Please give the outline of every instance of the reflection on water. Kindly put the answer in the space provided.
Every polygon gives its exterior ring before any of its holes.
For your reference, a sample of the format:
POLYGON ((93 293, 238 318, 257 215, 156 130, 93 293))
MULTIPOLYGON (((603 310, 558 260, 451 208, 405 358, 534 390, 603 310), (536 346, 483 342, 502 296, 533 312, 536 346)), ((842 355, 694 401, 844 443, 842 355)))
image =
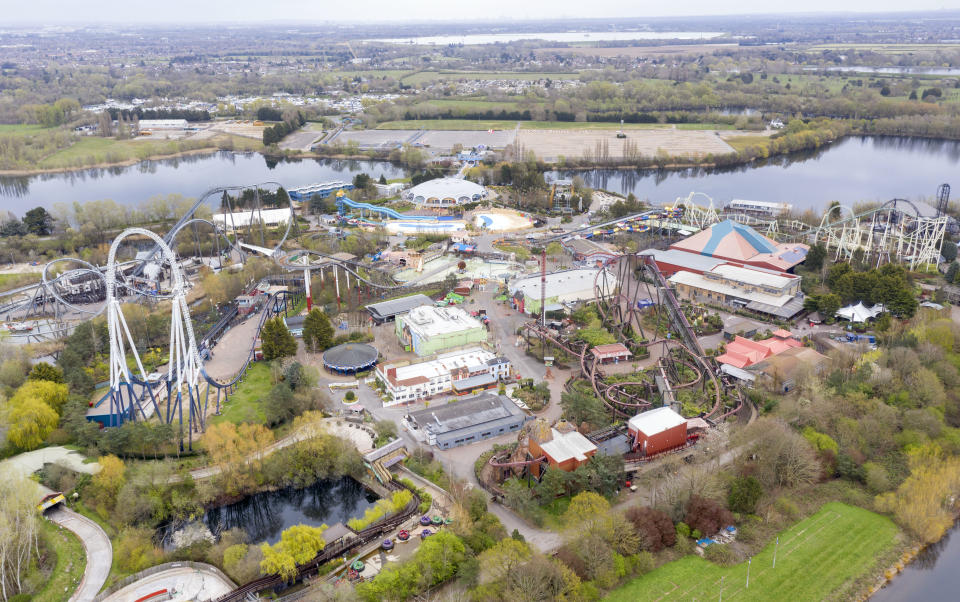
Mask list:
MULTIPOLYGON (((215 536, 228 529, 239 527, 246 531, 252 542, 267 542, 272 544, 279 540, 282 531, 291 526, 301 524, 316 526, 323 524, 330 526, 339 522, 345 523, 351 518, 360 516, 379 499, 351 477, 338 479, 318 481, 312 485, 301 489, 287 488, 272 492, 264 492, 252 495, 238 502, 207 510, 203 521, 215 536)), ((164 534, 165 539, 169 537, 169 528, 164 534)))
POLYGON ((222 152, 143 162, 130 166, 85 169, 76 171, 25 176, 0 176, 0 203, 2 207, 19 215, 36 206, 52 207, 54 203, 111 199, 121 204, 134 206, 155 195, 179 194, 195 198, 205 191, 218 186, 277 181, 288 188, 332 180, 352 180, 355 173, 366 172, 376 179, 383 175, 388 179, 405 177, 405 169, 387 162, 322 159, 312 159, 269 161, 257 153, 222 152))
POLYGON ((960 537, 957 537, 957 530, 960 523, 956 523, 949 533, 938 542, 927 547, 919 553, 915 560, 911 563, 883 589, 870 598, 871 602, 904 602, 940 600, 955 600, 960 598, 960 573, 957 569, 960 565, 960 537))
POLYGON ((719 168, 692 168, 674 171, 653 169, 640 171, 603 169, 584 171, 569 170, 548 172, 547 180, 582 176, 588 186, 625 194, 631 193, 659 204, 669 204, 693 191, 707 193, 720 206, 737 199, 791 203, 796 209, 821 209, 834 199, 849 205, 862 201, 885 201, 894 198, 921 200, 933 198, 939 184, 952 181, 960 161, 960 142, 912 138, 886 137, 849 137, 829 147, 782 156, 753 164, 719 168))

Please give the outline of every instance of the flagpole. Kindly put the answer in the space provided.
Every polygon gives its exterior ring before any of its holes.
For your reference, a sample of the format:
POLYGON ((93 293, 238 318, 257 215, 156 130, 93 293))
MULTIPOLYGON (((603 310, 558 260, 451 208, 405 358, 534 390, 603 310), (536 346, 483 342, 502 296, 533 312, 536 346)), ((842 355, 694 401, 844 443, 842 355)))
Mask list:
POLYGON ((773 568, 775 569, 776 564, 777 548, 778 550, 779 540, 779 535, 776 539, 775 549, 773 559, 773 568))

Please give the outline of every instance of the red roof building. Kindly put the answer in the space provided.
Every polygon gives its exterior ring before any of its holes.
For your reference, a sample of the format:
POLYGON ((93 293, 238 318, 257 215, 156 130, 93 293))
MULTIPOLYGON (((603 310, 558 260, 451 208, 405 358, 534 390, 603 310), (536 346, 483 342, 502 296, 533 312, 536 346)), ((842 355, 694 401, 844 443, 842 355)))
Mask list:
POLYGON ((781 329, 775 332, 770 338, 760 341, 755 341, 738 336, 726 346, 725 352, 716 358, 719 363, 732 365, 738 368, 745 368, 794 347, 799 347, 803 345, 789 332, 781 329))
POLYGON ((606 363, 624 361, 632 357, 632 354, 626 346, 621 343, 598 345, 591 349, 591 354, 601 363, 606 363))
POLYGON ((687 420, 668 406, 664 406, 656 409, 649 410, 635 416, 628 421, 628 431, 634 439, 633 448, 649 456, 681 447, 687 443, 687 420))

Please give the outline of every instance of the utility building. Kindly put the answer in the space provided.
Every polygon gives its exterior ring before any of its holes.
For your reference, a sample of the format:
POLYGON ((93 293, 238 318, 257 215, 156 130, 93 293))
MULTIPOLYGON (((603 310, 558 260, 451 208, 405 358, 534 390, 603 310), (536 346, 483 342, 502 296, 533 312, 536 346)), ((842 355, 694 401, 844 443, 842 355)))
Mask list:
POLYGON ((482 323, 464 310, 457 307, 444 307, 422 306, 411 309, 407 314, 395 316, 396 326, 395 331, 402 344, 409 350, 413 350, 417 355, 424 356, 430 355, 470 344, 478 344, 487 340, 488 332, 482 323))
POLYGON ((440 406, 431 407, 409 414, 406 419, 414 429, 422 432, 428 443, 442 449, 448 449, 519 430, 528 418, 507 396, 488 394, 440 406))
MULTIPOLYGON (((575 303, 594 300, 596 294, 595 284, 605 291, 613 291, 618 284, 616 277, 607 269, 583 268, 550 273, 546 275, 546 283, 545 298, 547 311, 562 310, 565 303, 575 303)), ((541 275, 536 275, 516 280, 509 286, 513 308, 522 313, 539 313, 542 291, 541 275)))
POLYGON ((633 448, 647 456, 653 455, 681 447, 687 443, 687 421, 679 414, 669 407, 665 406, 641 413, 630 419, 628 423, 628 431, 633 438, 633 448))

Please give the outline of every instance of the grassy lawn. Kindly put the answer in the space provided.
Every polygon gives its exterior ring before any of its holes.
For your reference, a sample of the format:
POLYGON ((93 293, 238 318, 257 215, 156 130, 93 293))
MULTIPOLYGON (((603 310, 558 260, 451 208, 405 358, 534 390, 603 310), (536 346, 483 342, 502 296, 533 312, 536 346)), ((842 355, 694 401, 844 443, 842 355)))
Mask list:
POLYGON ((441 80, 536 80, 548 78, 552 80, 573 79, 579 78, 579 73, 545 73, 523 72, 497 72, 457 71, 453 70, 447 71, 442 70, 438 71, 423 71, 404 76, 401 81, 407 85, 413 85, 432 82, 441 80))
POLYGON ((749 146, 766 146, 770 139, 768 136, 761 136, 763 135, 753 136, 746 135, 742 136, 734 136, 723 139, 726 142, 737 151, 741 152, 749 146))
POLYGON ((517 122, 508 120, 483 120, 451 119, 447 120, 435 119, 428 120, 409 120, 385 122, 378 125, 376 129, 390 130, 403 129, 461 130, 476 130, 480 131, 489 129, 500 130, 515 129, 517 122))
POLYGON ((822 600, 839 591, 872 567, 880 554, 894 546, 898 529, 888 518, 857 507, 831 501, 823 506, 820 511, 780 534, 775 570, 772 566, 775 545, 773 541, 753 558, 755 566, 750 566, 750 588, 746 590, 747 563, 724 568, 695 556, 689 556, 668 564, 613 591, 607 599, 617 601, 656 600, 704 600, 718 598, 723 577, 723 598, 741 600, 822 600))
POLYGON ((55 524, 47 520, 40 520, 41 534, 45 541, 47 552, 56 556, 55 565, 51 574, 47 576, 43 587, 30 599, 35 602, 56 602, 66 599, 68 592, 73 592, 80 583, 85 569, 86 557, 82 543, 73 533, 65 529, 61 529, 55 524))
POLYGON ((30 134, 39 132, 48 129, 43 126, 38 124, 0 124, 0 135, 5 134, 30 134))
POLYGON ((6 273, 4 274, 0 274, 0 291, 4 291, 40 281, 40 273, 6 273))
POLYGON ((457 109, 477 111, 498 110, 521 110, 522 106, 520 103, 511 101, 491 101, 468 99, 435 99, 427 101, 425 104, 436 107, 439 109, 457 109))
POLYGON ((266 362, 254 362, 249 367, 243 380, 236 391, 222 407, 221 415, 210 418, 212 423, 230 422, 235 423, 247 422, 265 424, 266 420, 262 399, 267 395, 273 386, 269 366, 266 362))
POLYGON ((81 137, 77 142, 46 157, 38 164, 38 168, 71 168, 109 163, 116 163, 133 160, 144 160, 156 156, 175 154, 182 151, 217 147, 222 144, 229 142, 235 150, 245 151, 262 149, 264 145, 259 141, 243 137, 222 134, 202 140, 187 139, 183 140, 146 140, 142 139, 122 140, 93 136, 81 137))

